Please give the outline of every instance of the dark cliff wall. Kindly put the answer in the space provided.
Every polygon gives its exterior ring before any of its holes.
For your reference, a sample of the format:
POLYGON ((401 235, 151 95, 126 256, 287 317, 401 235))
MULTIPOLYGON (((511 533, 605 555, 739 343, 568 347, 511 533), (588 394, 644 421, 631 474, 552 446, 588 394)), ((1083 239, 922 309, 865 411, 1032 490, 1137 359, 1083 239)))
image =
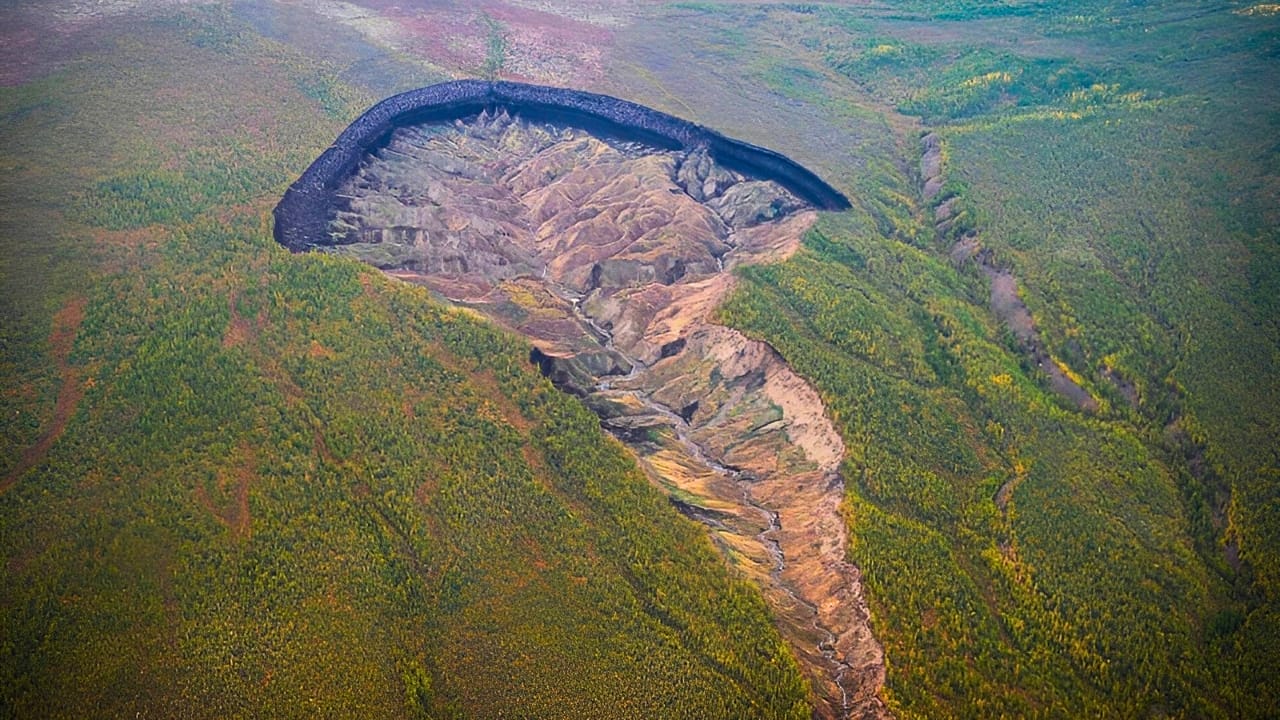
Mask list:
POLYGON ((531 119, 551 121, 670 149, 705 147, 715 160, 750 177, 773 180, 820 209, 841 210, 851 206, 847 198, 811 172, 777 152, 732 139, 704 127, 640 105, 612 97, 566 89, 505 82, 467 80, 443 83, 393 96, 373 106, 341 133, 335 141, 292 185, 274 211, 276 241, 296 252, 328 243, 327 224, 335 190, 353 173, 362 156, 385 145, 395 127, 467 117, 486 109, 503 108, 531 119))

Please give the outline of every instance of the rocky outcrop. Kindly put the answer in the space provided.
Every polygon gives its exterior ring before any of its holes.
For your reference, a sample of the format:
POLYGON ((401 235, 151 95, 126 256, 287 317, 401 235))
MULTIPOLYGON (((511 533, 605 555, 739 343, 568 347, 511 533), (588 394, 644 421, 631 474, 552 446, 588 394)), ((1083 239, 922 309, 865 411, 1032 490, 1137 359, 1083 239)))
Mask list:
POLYGON ((846 531, 840 512, 842 442, 816 394, 771 347, 708 320, 733 285, 732 267, 786 258, 816 217, 811 204, 776 181, 760 179, 719 162, 712 147, 658 147, 557 123, 527 120, 502 108, 470 118, 395 128, 379 150, 361 160, 334 190, 324 234, 329 252, 359 257, 404 280, 419 283, 526 336, 534 346, 530 359, 558 386, 583 398, 682 512, 703 523, 730 563, 759 584, 785 637, 811 679, 819 718, 886 717, 879 693, 884 677, 883 651, 872 635, 859 570, 845 559, 846 531))
POLYGON ((847 198, 811 172, 778 153, 726 137, 709 129, 625 100, 579 91, 499 81, 464 80, 444 83, 396 95, 376 104, 349 126, 288 190, 275 209, 275 240, 294 251, 330 244, 327 223, 336 190, 356 169, 362 157, 385 146, 397 128, 473 117, 482 112, 505 110, 528 119, 554 122, 558 125, 588 130, 596 135, 641 142, 649 146, 668 149, 701 150, 725 168, 757 179, 774 181, 799 198, 820 209, 837 210, 851 207, 847 198))

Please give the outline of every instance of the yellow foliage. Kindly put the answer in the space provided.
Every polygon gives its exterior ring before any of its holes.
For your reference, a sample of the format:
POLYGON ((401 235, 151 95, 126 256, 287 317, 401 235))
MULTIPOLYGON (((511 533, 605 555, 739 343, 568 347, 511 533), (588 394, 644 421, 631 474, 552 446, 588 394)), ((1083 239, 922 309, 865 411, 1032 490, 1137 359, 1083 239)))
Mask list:
POLYGON ((1235 11, 1239 15, 1251 16, 1255 15, 1264 16, 1268 16, 1280 14, 1280 4, 1276 3, 1261 3, 1235 11))
POLYGON ((516 283, 504 283, 503 288, 506 292, 509 299, 515 304, 523 308, 532 309, 539 307, 541 303, 538 301, 528 289, 516 283))
POLYGON ((981 86, 988 86, 1000 82, 1007 83, 1012 82, 1013 77, 1008 71, 993 71, 977 77, 971 78, 962 82, 961 87, 969 88, 981 86))
POLYGON ((1005 432, 1004 426, 1000 423, 993 420, 989 420, 986 425, 986 431, 998 441, 1003 439, 1005 432))
POLYGON ((1054 364, 1074 383, 1079 386, 1084 387, 1084 380, 1081 376, 1060 360, 1054 357, 1053 360, 1054 364))

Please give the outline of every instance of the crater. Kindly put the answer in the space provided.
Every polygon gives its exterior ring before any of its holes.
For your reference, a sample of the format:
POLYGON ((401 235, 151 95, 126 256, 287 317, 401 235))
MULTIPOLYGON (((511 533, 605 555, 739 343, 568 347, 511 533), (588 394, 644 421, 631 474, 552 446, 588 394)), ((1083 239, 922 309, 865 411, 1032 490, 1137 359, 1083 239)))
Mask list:
POLYGON ((795 251, 820 210, 847 207, 849 201, 811 173, 780 155, 625 101, 570 91, 504 83, 462 82, 417 91, 382 102, 359 120, 298 180, 276 209, 276 238, 293 251, 312 250, 354 257, 405 281, 424 285, 456 304, 471 307, 530 340, 530 359, 557 387, 581 397, 683 514, 701 523, 733 569, 759 584, 782 634, 811 681, 816 717, 888 717, 879 695, 884 679, 883 653, 872 632, 858 568, 847 561, 839 466, 844 447, 817 394, 772 348, 709 320, 732 286, 735 266, 781 260, 795 251))

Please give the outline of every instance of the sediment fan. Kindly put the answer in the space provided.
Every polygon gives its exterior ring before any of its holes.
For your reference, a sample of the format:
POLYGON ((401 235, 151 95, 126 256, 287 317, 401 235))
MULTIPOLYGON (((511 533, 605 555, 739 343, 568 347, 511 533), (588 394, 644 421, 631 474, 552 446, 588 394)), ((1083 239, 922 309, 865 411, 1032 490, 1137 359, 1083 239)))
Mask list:
POLYGON ((401 126, 470 117, 483 111, 501 108, 531 119, 545 120, 585 129, 590 132, 648 144, 665 149, 706 150, 718 163, 751 177, 776 182, 820 210, 845 210, 851 206, 848 198, 808 170, 779 153, 727 137, 702 126, 619 98, 573 90, 500 81, 463 80, 443 83, 395 95, 374 105, 341 133, 332 146, 317 158, 288 190, 275 209, 275 240, 296 253, 326 243, 328 215, 336 188, 355 170, 362 156, 386 144, 393 130, 401 126))

